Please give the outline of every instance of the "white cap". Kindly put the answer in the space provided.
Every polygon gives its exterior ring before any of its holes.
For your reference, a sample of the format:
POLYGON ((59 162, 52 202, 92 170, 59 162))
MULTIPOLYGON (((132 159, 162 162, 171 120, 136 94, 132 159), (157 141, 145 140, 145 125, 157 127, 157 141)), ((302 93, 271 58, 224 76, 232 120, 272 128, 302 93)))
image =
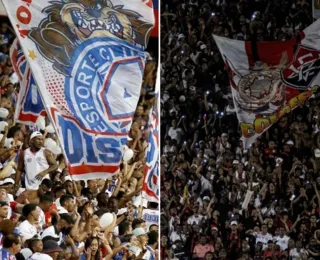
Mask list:
POLYGON ((198 47, 204 44, 202 41, 198 41, 197 43, 197 47, 198 47))
POLYGON ((224 137, 228 137, 228 134, 224 133, 220 136, 224 137))
POLYGON ((4 119, 8 117, 9 113, 8 109, 1 107, 0 110, 0 118, 3 118, 4 119))
POLYGON ((31 259, 36 260, 52 260, 53 258, 46 254, 40 253, 35 253, 33 254, 31 259))
POLYGON ((147 235, 148 233, 143 229, 145 228, 137 228, 132 231, 134 232, 132 232, 135 237, 138 237, 142 235, 147 235))
POLYGON ((178 40, 182 39, 180 38, 184 38, 186 37, 182 34, 179 34, 178 36, 178 40))
POLYGON ((6 138, 4 146, 6 148, 11 148, 12 147, 13 139, 14 138, 6 138))
POLYGON ((52 124, 49 124, 49 125, 45 127, 45 130, 50 134, 56 133, 55 132, 54 128, 52 124))
POLYGON ((32 252, 29 248, 23 248, 24 249, 21 249, 20 253, 25 257, 23 258, 27 259, 31 256, 32 256, 33 253, 32 252))
POLYGON ((186 99, 184 95, 181 95, 179 98, 180 103, 181 102, 184 102, 186 99))
POLYGON ((233 163, 233 165, 235 165, 239 164, 239 161, 238 160, 234 160, 233 163))
POLYGON ((238 225, 237 222, 238 221, 231 221, 231 226, 234 225, 238 225))
POLYGON ((4 121, 1 121, 0 124, 0 131, 4 131, 5 127, 8 126, 8 122, 4 121))
POLYGON ((58 155, 62 153, 62 149, 57 145, 53 147, 47 147, 47 149, 55 155, 58 155))
POLYGON ((64 177, 64 182, 68 181, 72 181, 71 177, 68 175, 64 177))
POLYGON ((7 178, 3 180, 3 184, 9 183, 14 184, 15 184, 15 181, 11 178, 7 178))
POLYGON ((285 143, 289 145, 294 145, 294 142, 291 140, 290 140, 285 143))
POLYGON ((200 50, 203 50, 207 48, 208 47, 204 44, 203 43, 200 47, 200 50))
POLYGON ((42 134, 40 132, 36 131, 32 133, 30 137, 30 141, 31 140, 36 137, 38 136, 42 136, 42 134))
POLYGON ((204 196, 203 199, 203 201, 207 200, 205 201, 210 201, 210 197, 208 196, 204 196))

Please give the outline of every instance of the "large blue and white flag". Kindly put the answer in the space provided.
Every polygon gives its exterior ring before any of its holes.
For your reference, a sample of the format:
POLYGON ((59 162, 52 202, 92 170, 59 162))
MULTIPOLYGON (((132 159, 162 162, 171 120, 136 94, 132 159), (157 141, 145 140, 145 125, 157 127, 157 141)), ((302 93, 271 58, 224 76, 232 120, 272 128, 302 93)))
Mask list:
POLYGON ((14 118, 15 121, 21 123, 28 125, 35 125, 40 114, 41 115, 45 115, 45 109, 42 102, 40 94, 34 78, 32 74, 31 69, 26 59, 22 49, 17 38, 16 38, 13 43, 10 50, 10 56, 11 60, 14 70, 18 77, 20 84, 20 88, 16 103, 14 118))
POLYGON ((145 62, 144 51, 154 24, 154 15, 152 5, 152 0, 95 0, 91 1, 79 0, 23 0, 3 0, 7 13, 16 32, 39 89, 40 94, 50 120, 55 128, 68 163, 70 173, 74 179, 84 179, 107 178, 119 171, 123 151, 121 147, 125 145, 139 98, 145 62))
POLYGON ((155 93, 155 101, 153 109, 151 111, 149 118, 150 123, 149 128, 150 130, 148 142, 149 141, 147 154, 146 157, 146 164, 144 174, 144 181, 142 189, 142 197, 147 200, 151 202, 159 202, 160 180, 159 155, 160 148, 159 141, 160 134, 159 131, 159 106, 158 102, 159 100, 160 80, 160 76, 159 66, 158 66, 156 86, 155 93))

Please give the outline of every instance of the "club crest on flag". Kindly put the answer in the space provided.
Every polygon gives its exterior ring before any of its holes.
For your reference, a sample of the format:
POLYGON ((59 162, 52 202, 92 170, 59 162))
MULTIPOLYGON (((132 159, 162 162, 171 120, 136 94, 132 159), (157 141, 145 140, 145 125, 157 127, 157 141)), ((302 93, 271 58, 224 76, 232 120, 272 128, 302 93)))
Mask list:
POLYGON ((130 120, 135 110, 136 98, 139 94, 139 89, 135 86, 141 79, 143 72, 142 50, 146 43, 147 31, 151 29, 153 25, 139 20, 140 14, 125 9, 120 5, 115 6, 109 1, 95 1, 93 6, 84 1, 73 3, 66 1, 56 2, 42 11, 49 15, 41 21, 38 28, 33 28, 28 36, 34 41, 40 53, 48 60, 53 63, 53 68, 59 73, 65 76, 64 92, 70 111, 77 116, 77 120, 82 128, 92 131, 113 133, 118 131, 127 132, 130 125, 125 121, 130 120), (131 74, 128 84, 124 84, 123 74, 131 74), (54 12, 60 12, 62 16, 54 17, 54 12), (124 102, 114 96, 122 98, 124 102), (117 120, 113 125, 112 120, 117 120), (124 94, 118 96, 119 92, 124 94))
MULTIPOLYGON (((137 51, 119 46, 119 42, 102 38, 101 40, 88 41, 80 46, 75 52, 74 58, 72 60, 72 73, 73 77, 66 77, 65 93, 68 105, 73 113, 78 115, 78 120, 83 128, 93 130, 99 132, 114 132, 118 130, 119 126, 119 121, 128 121, 133 115, 136 108, 136 98, 139 94, 140 90, 136 87, 136 83, 141 81, 143 73, 143 63, 137 51), (126 79, 122 76, 131 71, 130 78, 126 79), (95 73, 99 70, 99 74, 95 73)), ((121 124, 120 126, 127 128, 128 124, 121 124)))
POLYGON ((292 62, 281 71, 281 77, 284 82, 289 86, 294 88, 303 89, 307 89, 312 87, 312 82, 316 79, 319 74, 320 70, 320 52, 314 49, 309 48, 300 45, 298 49, 292 62))
POLYGON ((268 66, 267 64, 260 62, 256 62, 254 66, 250 69, 248 74, 242 75, 237 69, 233 67, 231 62, 226 56, 225 59, 230 68, 229 72, 231 75, 232 85, 236 89, 234 99, 240 109, 249 113, 269 114, 274 112, 278 107, 284 103, 285 97, 285 93, 280 76, 280 69, 286 61, 286 56, 284 53, 282 60, 278 66, 268 66), (236 76, 238 79, 238 84, 233 83, 236 76))
POLYGON ((88 40, 96 38, 110 38, 123 40, 137 47, 145 47, 148 36, 148 32, 152 29, 153 25, 140 20, 141 15, 131 10, 124 9, 122 5, 114 5, 108 0, 94 1, 93 4, 83 0, 73 2, 66 0, 54 2, 43 10, 48 16, 40 22, 38 28, 33 28, 28 35, 36 44, 40 53, 53 64, 54 69, 63 74, 68 76, 72 67, 72 57, 74 57, 77 47, 88 40))

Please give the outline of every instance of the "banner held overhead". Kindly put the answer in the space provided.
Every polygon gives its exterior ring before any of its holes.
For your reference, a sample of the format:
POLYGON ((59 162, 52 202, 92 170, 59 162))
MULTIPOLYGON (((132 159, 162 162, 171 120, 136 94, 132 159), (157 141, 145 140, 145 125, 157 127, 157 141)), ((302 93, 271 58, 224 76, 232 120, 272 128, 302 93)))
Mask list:
POLYGON ((126 142, 132 119, 139 98, 145 61, 144 50, 147 45, 150 33, 154 25, 154 15, 152 1, 134 0, 66 1, 32 0, 28 1, 14 0, 3 0, 4 4, 12 24, 16 32, 39 89, 45 107, 50 120, 54 126, 67 159, 70 174, 76 179, 107 178, 118 172, 121 159, 123 154, 122 149, 126 142))

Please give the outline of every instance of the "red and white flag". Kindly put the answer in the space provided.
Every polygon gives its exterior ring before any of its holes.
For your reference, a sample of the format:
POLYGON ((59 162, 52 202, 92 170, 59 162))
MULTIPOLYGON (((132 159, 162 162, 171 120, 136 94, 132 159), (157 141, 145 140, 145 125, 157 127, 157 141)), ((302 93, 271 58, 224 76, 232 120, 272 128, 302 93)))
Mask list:
POLYGON ((250 147, 254 140, 263 133, 274 123, 281 117, 294 109, 309 98, 320 82, 319 75, 320 68, 318 65, 319 61, 320 37, 320 21, 318 20, 302 32, 302 41, 298 44, 295 38, 289 41, 273 42, 249 42, 234 40, 214 35, 214 39, 225 62, 229 75, 233 99, 241 129, 245 149, 250 147), (293 52, 298 45, 296 53, 293 52))

